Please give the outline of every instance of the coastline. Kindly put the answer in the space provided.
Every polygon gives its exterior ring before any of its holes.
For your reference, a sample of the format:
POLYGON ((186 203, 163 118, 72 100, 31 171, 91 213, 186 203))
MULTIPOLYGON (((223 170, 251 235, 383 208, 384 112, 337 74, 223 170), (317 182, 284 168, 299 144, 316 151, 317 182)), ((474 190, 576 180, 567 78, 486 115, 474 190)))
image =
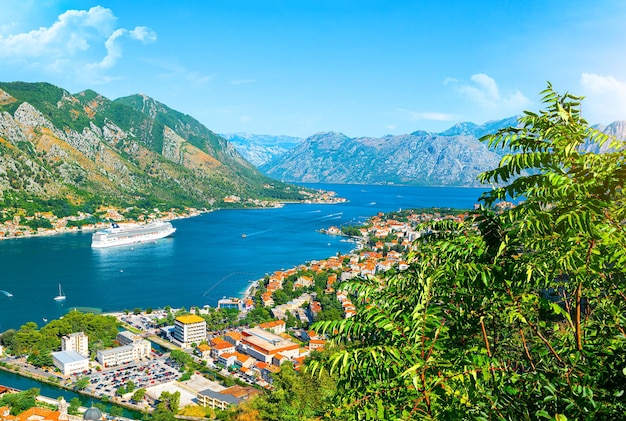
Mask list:
MULTIPOLYGON (((6 235, 8 231, 4 231, 4 235, 0 235, 0 241, 5 240, 21 239, 37 237, 43 237, 75 233, 90 232, 94 232, 108 227, 109 222, 99 222, 99 223, 68 228, 66 226, 53 228, 40 228, 34 233, 29 227, 22 225, 14 226, 15 234, 11 235, 6 235)), ((240 210, 255 209, 271 209, 283 206, 287 204, 334 204, 346 202, 348 199, 340 198, 335 198, 332 200, 319 200, 289 201, 275 202, 272 206, 234 207, 207 209, 198 210, 194 208, 189 210, 189 213, 183 214, 170 214, 166 217, 152 215, 147 219, 157 221, 171 221, 190 218, 220 210, 225 210, 236 209, 240 210)), ((121 220, 116 222, 140 223, 147 221, 129 220, 121 220)))
MULTIPOLYGON (((66 234, 95 232, 108 227, 110 222, 102 222, 96 224, 86 225, 79 227, 74 227, 70 228, 64 227, 45 229, 41 229, 36 232, 29 231, 25 232, 20 230, 21 235, 8 235, 0 236, 0 241, 5 240, 26 239, 40 237, 46 237, 66 234)), ((192 218, 207 213, 213 212, 214 210, 197 210, 189 214, 177 215, 173 217, 161 218, 153 218, 154 221, 171 221, 192 218)), ((146 222, 145 221, 128 220, 123 222, 136 223, 146 222)))

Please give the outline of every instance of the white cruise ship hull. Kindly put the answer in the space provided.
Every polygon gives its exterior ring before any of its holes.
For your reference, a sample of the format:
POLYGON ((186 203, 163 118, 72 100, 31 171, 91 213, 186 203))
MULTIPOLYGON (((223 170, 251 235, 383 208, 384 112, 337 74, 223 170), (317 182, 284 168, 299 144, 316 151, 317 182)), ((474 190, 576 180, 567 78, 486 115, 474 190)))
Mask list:
POLYGON ((150 224, 140 225, 120 226, 114 225, 110 228, 96 232, 92 236, 91 248, 102 248, 129 245, 152 241, 172 235, 177 230, 168 222, 155 222, 150 224))

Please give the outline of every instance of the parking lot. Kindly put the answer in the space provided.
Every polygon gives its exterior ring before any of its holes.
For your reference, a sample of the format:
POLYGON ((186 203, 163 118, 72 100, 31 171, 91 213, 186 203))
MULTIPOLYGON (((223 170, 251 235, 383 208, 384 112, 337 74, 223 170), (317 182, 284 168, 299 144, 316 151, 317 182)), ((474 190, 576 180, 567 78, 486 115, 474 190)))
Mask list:
MULTIPOLYGON (((164 358, 159 358, 144 362, 135 362, 116 367, 112 367, 105 370, 88 375, 90 381, 86 391, 97 396, 104 396, 111 397, 115 396, 118 388, 127 385, 128 381, 132 381, 135 386, 134 390, 141 388, 148 388, 156 385, 166 383, 178 379, 182 374, 172 360, 164 358)), ((133 393, 128 393, 121 400, 128 403, 133 393)))

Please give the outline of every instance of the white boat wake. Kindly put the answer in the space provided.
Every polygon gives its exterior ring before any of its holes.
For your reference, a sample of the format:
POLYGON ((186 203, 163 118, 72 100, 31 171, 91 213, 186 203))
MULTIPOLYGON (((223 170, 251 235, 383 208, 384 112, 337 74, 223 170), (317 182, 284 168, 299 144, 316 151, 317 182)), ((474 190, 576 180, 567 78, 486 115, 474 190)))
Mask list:
POLYGON ((13 297, 13 294, 9 292, 4 290, 0 290, 0 294, 1 293, 5 295, 10 298, 13 297))

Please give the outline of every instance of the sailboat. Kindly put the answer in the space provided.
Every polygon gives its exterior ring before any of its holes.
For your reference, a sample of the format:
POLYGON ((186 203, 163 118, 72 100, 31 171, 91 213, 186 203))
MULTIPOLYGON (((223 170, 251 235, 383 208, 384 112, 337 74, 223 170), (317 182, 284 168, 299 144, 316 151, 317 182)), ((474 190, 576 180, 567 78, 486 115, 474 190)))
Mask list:
POLYGON ((66 299, 66 297, 62 291, 61 285, 59 282, 59 294, 56 296, 54 298, 55 301, 62 301, 66 299))

